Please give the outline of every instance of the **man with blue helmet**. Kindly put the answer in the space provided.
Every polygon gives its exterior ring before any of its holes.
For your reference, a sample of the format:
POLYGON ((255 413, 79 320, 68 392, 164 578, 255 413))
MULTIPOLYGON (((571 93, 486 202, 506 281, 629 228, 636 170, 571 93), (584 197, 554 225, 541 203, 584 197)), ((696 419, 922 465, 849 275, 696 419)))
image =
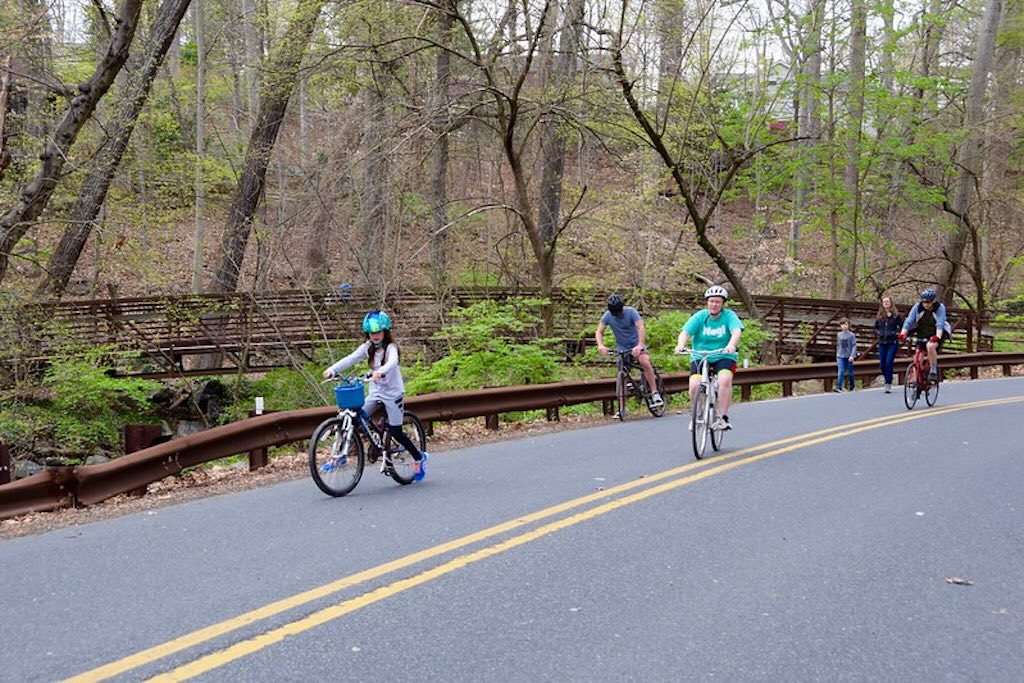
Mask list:
POLYGON ((908 313, 899 336, 900 341, 905 340, 911 331, 916 335, 918 348, 926 347, 929 363, 929 382, 938 381, 938 371, 937 352, 944 340, 949 338, 951 334, 951 329, 947 320, 947 314, 945 305, 937 299, 936 289, 928 288, 921 292, 920 301, 914 305, 908 313))
POLYGON ((323 378, 328 379, 361 361, 367 361, 370 372, 370 387, 362 409, 370 417, 382 406, 386 410, 389 434, 412 455, 415 461, 414 481, 422 480, 426 473, 425 466, 429 455, 419 450, 402 430, 404 407, 404 384, 399 365, 399 350, 391 335, 392 320, 384 310, 373 310, 364 316, 362 327, 367 339, 350 354, 323 371, 323 378))

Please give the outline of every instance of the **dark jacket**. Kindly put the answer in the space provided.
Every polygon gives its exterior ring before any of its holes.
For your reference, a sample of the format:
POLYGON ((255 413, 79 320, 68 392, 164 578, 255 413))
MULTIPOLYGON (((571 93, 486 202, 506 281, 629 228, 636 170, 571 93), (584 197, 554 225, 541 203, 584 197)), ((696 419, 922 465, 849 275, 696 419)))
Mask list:
POLYGON ((876 318, 874 326, 879 343, 892 343, 896 342, 904 320, 901 315, 897 314, 892 316, 886 316, 882 318, 876 318))

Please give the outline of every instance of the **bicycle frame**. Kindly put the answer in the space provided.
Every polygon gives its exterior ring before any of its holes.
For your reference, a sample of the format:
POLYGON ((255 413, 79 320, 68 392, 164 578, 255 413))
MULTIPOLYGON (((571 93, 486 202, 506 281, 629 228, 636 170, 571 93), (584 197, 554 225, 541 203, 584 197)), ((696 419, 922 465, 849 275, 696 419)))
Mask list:
MULTIPOLYGON (((384 474, 391 465, 390 456, 384 446, 383 432, 365 412, 361 409, 347 409, 339 410, 338 416, 342 421, 342 431, 345 436, 342 443, 343 452, 347 452, 350 440, 356 434, 357 428, 360 434, 358 438, 365 437, 374 448, 383 455, 379 469, 384 474)), ((375 463, 376 456, 368 456, 369 463, 375 463)))
POLYGON ((666 408, 663 381, 657 369, 652 365, 656 385, 652 387, 647 386, 647 381, 642 364, 633 356, 631 351, 616 351, 617 378, 616 383, 616 399, 618 403, 618 416, 620 420, 624 420, 626 415, 626 400, 631 393, 638 402, 646 405, 650 413, 658 418, 664 415, 666 408), (656 392, 662 395, 662 402, 658 404, 652 403, 651 396, 656 392), (633 378, 632 369, 639 369, 639 378, 633 378))
POLYGON ((933 406, 937 400, 939 388, 939 383, 930 381, 929 376, 931 367, 926 348, 927 339, 913 339, 909 341, 914 351, 912 359, 905 372, 904 385, 904 396, 905 404, 908 410, 913 409, 921 395, 924 394, 927 406, 933 406))
MULTIPOLYGON (((691 433, 694 456, 698 459, 703 458, 706 448, 709 434, 713 450, 719 451, 724 437, 724 431, 711 427, 718 419, 717 407, 719 386, 717 373, 711 371, 711 366, 707 358, 717 353, 722 353, 724 348, 716 351, 704 352, 699 352, 702 356, 698 363, 701 376, 691 410, 691 433)), ((693 356, 692 350, 685 351, 693 356)))

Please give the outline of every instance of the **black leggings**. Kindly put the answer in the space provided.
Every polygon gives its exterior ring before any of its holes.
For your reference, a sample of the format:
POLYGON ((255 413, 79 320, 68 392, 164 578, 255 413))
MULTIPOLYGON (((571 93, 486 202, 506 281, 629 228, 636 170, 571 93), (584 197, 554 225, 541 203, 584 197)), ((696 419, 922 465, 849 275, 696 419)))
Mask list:
POLYGON ((388 431, 392 438, 405 448, 409 453, 413 455, 414 460, 418 461, 422 459, 422 455, 420 451, 402 430, 401 426, 389 426, 388 431))

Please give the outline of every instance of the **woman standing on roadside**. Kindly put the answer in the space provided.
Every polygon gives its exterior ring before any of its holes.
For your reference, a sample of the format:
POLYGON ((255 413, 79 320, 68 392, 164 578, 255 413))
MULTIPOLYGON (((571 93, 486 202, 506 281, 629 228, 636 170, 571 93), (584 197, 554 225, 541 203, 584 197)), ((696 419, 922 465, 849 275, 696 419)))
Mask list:
POLYGON ((895 356, 899 345, 898 336, 903 323, 903 318, 889 296, 881 297, 874 327, 878 339, 877 344, 880 367, 885 383, 885 393, 891 393, 891 389, 895 356))

